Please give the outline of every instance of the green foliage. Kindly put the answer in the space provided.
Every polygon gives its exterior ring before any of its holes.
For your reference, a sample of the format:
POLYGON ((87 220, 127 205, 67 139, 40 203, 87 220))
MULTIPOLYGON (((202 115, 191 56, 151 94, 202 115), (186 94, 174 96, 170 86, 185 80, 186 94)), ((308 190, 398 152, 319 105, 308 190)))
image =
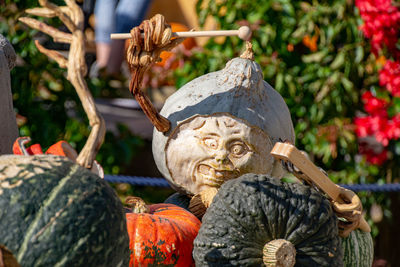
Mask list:
MULTIPOLYGON (((265 79, 278 90, 285 99, 292 113, 297 137, 297 146, 305 150, 318 160, 322 162, 326 168, 341 170, 355 153, 357 148, 354 135, 350 126, 356 110, 359 105, 360 89, 364 80, 366 59, 364 52, 365 42, 358 29, 358 18, 355 14, 355 7, 347 1, 321 1, 312 3, 297 1, 251 1, 247 0, 237 1, 215 1, 203 9, 204 2, 200 0, 197 5, 202 23, 210 14, 222 29, 237 28, 241 25, 252 25, 253 31, 252 43, 256 61, 262 66, 265 79), (316 37, 316 49, 310 49, 302 39, 308 37, 316 37)), ((239 55, 244 43, 237 38, 228 38, 221 46, 211 39, 202 55, 196 55, 195 65, 186 71, 195 76, 221 68, 229 58, 239 55)))
MULTIPOLYGON (((42 44, 51 48, 66 49, 64 47, 52 42, 50 37, 28 27, 17 20, 23 15, 26 8, 38 7, 38 1, 13 1, 7 0, 0 6, 0 33, 6 37, 12 44, 18 57, 17 64, 11 73, 14 107, 19 116, 19 128, 21 136, 31 136, 33 142, 41 144, 44 150, 59 140, 66 140, 79 152, 85 143, 90 132, 89 122, 74 88, 66 78, 66 70, 59 67, 57 63, 49 59, 38 51, 34 43, 34 39, 39 39, 42 44)), ((97 159, 104 168, 105 173, 112 174, 123 173, 126 169, 138 147, 142 145, 141 139, 132 135, 126 127, 120 125, 118 137, 110 132, 106 134, 104 144, 97 155, 97 159)), ((117 92, 110 91, 107 83, 96 79, 87 79, 88 85, 94 97, 112 97, 117 96, 117 92)), ((63 27, 58 18, 44 20, 53 27, 63 27)), ((54 3, 63 5, 63 1, 52 1, 54 3)))
MULTIPOLYGON (((297 146, 305 150, 325 167, 332 170, 341 170, 347 166, 353 165, 357 147, 351 124, 357 108, 361 107, 359 102, 360 91, 367 76, 365 69, 369 61, 365 52, 367 44, 358 29, 359 21, 355 7, 351 2, 343 0, 331 1, 294 1, 276 0, 252 1, 248 0, 230 1, 212 1, 211 5, 205 6, 205 1, 199 0, 197 6, 201 22, 204 22, 209 14, 214 18, 220 28, 227 29, 237 28, 242 25, 250 25, 253 29, 252 43, 256 61, 262 66, 265 79, 278 90, 285 99, 291 111, 297 135, 297 146), (307 44, 304 39, 315 37, 315 48, 307 44)), ((221 68, 232 56, 238 56, 243 48, 243 42, 237 38, 227 38, 224 43, 218 44, 213 40, 209 41, 203 53, 196 54, 191 67, 178 75, 191 74, 190 78, 221 68)), ((337 182, 346 182, 344 179, 337 182)))

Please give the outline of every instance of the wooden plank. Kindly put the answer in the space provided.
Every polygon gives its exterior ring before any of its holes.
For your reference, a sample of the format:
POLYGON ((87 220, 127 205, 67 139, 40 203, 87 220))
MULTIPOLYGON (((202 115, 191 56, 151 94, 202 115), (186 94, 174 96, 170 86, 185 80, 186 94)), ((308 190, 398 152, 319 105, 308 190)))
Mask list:
POLYGON ((340 189, 320 170, 304 155, 294 146, 290 144, 277 142, 271 152, 271 154, 275 157, 292 163, 314 183, 333 200, 335 201, 339 200, 340 189))
MULTIPOLYGON (((338 186, 334 183, 313 163, 294 146, 290 144, 277 142, 271 152, 271 153, 275 158, 290 162, 296 167, 311 181, 334 201, 340 203, 345 204, 345 202, 340 196, 340 190, 338 186)), ((363 216, 361 216, 358 227, 362 230, 366 232, 370 232, 371 230, 368 224, 363 216)), ((301 179, 304 177, 297 176, 301 179)))

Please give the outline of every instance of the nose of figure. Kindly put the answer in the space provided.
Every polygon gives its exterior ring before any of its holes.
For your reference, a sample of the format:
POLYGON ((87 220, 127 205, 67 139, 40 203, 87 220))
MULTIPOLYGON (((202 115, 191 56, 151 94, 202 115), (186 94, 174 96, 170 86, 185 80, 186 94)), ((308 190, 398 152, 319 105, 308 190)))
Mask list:
POLYGON ((219 165, 224 167, 224 169, 229 168, 226 170, 231 170, 233 169, 233 165, 228 156, 228 152, 225 150, 224 149, 216 151, 215 156, 215 160, 219 165))

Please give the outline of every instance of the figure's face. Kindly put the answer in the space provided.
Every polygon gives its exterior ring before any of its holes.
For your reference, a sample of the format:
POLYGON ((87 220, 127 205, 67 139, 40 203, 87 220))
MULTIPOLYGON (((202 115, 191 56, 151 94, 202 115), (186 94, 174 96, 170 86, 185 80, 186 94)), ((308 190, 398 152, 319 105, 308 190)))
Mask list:
POLYGON ((174 181, 195 195, 208 187, 219 187, 227 180, 235 178, 246 173, 270 174, 272 169, 273 159, 270 153, 272 146, 270 139, 267 134, 257 127, 247 125, 245 121, 231 116, 228 114, 219 114, 211 116, 198 116, 179 125, 173 133, 168 141, 166 148, 166 154, 167 166, 174 181))

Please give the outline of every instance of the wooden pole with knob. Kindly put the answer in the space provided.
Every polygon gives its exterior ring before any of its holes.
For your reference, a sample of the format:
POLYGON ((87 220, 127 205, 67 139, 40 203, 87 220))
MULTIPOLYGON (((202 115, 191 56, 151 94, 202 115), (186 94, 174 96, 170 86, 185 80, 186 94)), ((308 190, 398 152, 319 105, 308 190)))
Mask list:
MULTIPOLYGON (((205 37, 226 36, 237 36, 241 39, 247 41, 251 38, 251 33, 252 33, 249 27, 247 26, 243 26, 236 30, 227 30, 205 31, 196 31, 178 32, 174 32, 172 33, 172 37, 205 37)), ((111 35, 111 39, 128 39, 132 38, 130 33, 114 33, 112 34, 111 35)))

